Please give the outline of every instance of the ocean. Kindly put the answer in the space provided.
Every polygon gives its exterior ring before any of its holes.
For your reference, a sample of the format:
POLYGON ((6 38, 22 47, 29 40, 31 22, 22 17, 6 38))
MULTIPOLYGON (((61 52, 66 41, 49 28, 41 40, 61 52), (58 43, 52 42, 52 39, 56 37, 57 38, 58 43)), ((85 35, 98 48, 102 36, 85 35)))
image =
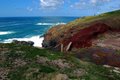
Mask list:
POLYGON ((25 41, 32 41, 34 42, 34 46, 41 47, 43 46, 41 44, 44 38, 42 37, 41 36, 47 32, 50 28, 56 25, 63 24, 65 24, 74 20, 78 18, 79 17, 1 17, 0 20, 0 43, 10 43, 14 40, 25 41))

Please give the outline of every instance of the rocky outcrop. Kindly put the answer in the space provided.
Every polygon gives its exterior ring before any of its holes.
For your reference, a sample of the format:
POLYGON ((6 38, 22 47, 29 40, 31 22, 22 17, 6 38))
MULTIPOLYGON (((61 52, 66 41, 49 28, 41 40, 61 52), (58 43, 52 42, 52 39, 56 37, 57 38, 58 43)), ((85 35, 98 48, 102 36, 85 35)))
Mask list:
POLYGON ((66 46, 70 43, 68 42, 72 42, 72 47, 70 48, 83 48, 92 46, 92 39, 96 38, 97 36, 106 32, 109 31, 109 26, 105 25, 107 24, 101 23, 98 23, 94 24, 87 28, 80 30, 80 31, 69 38, 64 40, 63 42, 64 46, 66 46))
POLYGON ((30 41, 23 41, 13 40, 12 44, 13 42, 15 44, 22 45, 33 46, 34 44, 34 42, 30 41))
POLYGON ((101 36, 101 39, 99 39, 99 38, 93 41, 93 46, 97 46, 96 45, 101 47, 110 48, 116 50, 120 50, 120 44, 119 46, 120 42, 120 32, 111 32, 107 33, 101 36))
POLYGON ((70 51, 75 48, 76 49, 90 47, 94 44, 93 43, 96 39, 100 40, 99 36, 102 35, 104 35, 106 33, 116 32, 118 35, 120 31, 120 17, 118 17, 120 12, 120 11, 115 11, 113 12, 107 13, 96 16, 91 17, 87 17, 80 19, 78 19, 65 25, 60 25, 52 28, 45 34, 43 43, 43 47, 52 49, 57 50, 61 50, 61 48, 62 46, 64 51, 69 50, 67 49, 68 47, 70 51))
POLYGON ((43 47, 55 50, 58 50, 66 53, 67 50, 67 52, 69 51, 73 52, 78 55, 79 53, 79 58, 86 58, 86 56, 91 61, 97 64, 106 64, 108 65, 120 67, 120 56, 119 54, 115 54, 117 53, 116 50, 120 50, 120 44, 119 46, 120 40, 120 10, 118 11, 116 11, 99 15, 98 16, 88 17, 82 19, 78 19, 65 25, 63 25, 57 26, 52 28, 45 34, 43 43, 43 47), (85 50, 87 51, 84 53, 84 55, 80 52, 78 51, 82 49, 80 48, 87 49, 90 48, 89 51, 85 50), (95 48, 99 46, 99 49, 97 49, 95 48), (107 50, 109 50, 110 48, 111 52, 107 50), (94 50, 92 49, 91 48, 94 48, 94 50), (102 49, 100 49, 100 48, 104 48, 102 49), (114 50, 114 53, 111 53, 113 52, 114 50))
MULTIPOLYGON (((85 28, 78 31, 72 32, 75 30, 71 29, 67 31, 68 33, 68 35, 66 34, 63 35, 62 33, 61 35, 54 38, 53 37, 51 31, 46 34, 45 37, 44 41, 43 42, 43 47, 57 50, 61 50, 61 43, 64 47, 64 49, 65 51, 70 42, 72 42, 71 46, 70 47, 71 50, 75 48, 77 49, 82 48, 90 47, 92 46, 94 41, 98 38, 98 40, 99 40, 98 36, 100 35, 104 35, 106 33, 110 33, 111 31, 113 32, 117 32, 115 33, 119 34, 119 31, 114 31, 116 30, 111 29, 111 27, 103 23, 97 23, 90 25, 91 26, 85 28)), ((56 30, 56 27, 55 29, 53 28, 51 29, 56 30)), ((58 27, 57 29, 59 29, 58 27)))

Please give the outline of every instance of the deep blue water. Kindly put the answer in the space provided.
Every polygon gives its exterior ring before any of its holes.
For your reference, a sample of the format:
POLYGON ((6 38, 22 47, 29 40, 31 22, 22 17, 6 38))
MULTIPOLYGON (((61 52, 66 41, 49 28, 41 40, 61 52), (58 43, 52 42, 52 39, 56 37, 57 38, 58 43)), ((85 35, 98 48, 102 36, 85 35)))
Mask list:
POLYGON ((0 42, 4 42, 9 39, 12 39, 17 38, 15 39, 19 38, 17 39, 21 38, 19 39, 24 38, 29 38, 35 36, 39 36, 43 35, 46 31, 54 25, 62 23, 63 25, 63 23, 67 23, 76 19, 78 17, 13 17, 7 18, 7 17, 5 18, 0 18, 0 42))

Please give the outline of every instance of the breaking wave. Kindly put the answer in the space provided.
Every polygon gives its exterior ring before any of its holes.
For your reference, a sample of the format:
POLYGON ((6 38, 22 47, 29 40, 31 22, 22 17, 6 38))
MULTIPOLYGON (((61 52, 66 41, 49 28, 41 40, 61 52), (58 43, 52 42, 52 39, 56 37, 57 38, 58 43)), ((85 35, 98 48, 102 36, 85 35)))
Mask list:
POLYGON ((7 39, 2 42, 5 43, 10 43, 14 40, 23 41, 33 41, 34 42, 34 46, 37 47, 42 47, 42 43, 44 39, 43 37, 37 36, 31 36, 33 37, 25 38, 17 38, 7 39))
POLYGON ((45 25, 43 26, 47 25, 45 26, 50 25, 52 26, 53 25, 58 25, 65 24, 67 23, 38 23, 35 25, 45 25))
POLYGON ((0 35, 6 35, 15 33, 16 32, 10 31, 0 31, 0 35))

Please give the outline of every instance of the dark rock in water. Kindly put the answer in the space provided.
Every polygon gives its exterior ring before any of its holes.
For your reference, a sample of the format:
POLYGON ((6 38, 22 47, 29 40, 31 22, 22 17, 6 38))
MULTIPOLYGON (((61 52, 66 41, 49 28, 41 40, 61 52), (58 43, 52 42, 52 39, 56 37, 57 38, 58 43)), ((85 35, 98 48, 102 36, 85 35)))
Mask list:
POLYGON ((30 41, 28 41, 28 44, 31 46, 35 45, 34 44, 34 42, 30 41))
POLYGON ((44 37, 44 35, 43 33, 41 36, 38 37, 40 38, 44 37))
POLYGON ((18 40, 13 40, 12 43, 18 43, 18 40))
POLYGON ((30 41, 23 41, 13 40, 12 43, 20 45, 24 45, 33 46, 34 44, 34 42, 30 41))

